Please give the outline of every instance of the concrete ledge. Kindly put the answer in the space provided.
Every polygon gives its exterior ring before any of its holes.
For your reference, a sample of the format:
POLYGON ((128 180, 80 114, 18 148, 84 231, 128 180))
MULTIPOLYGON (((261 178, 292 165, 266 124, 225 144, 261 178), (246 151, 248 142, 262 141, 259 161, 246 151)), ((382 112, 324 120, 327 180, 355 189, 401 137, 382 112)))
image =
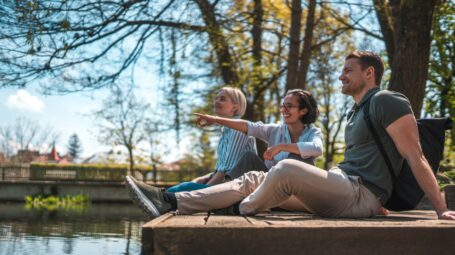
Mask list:
POLYGON ((82 194, 87 194, 92 202, 104 202, 127 203, 131 203, 131 199, 130 199, 123 183, 93 182, 69 182, 47 181, 0 181, 0 202, 4 202, 8 201, 15 202, 23 202, 26 195, 44 194, 62 196, 68 195, 71 196, 82 194))
POLYGON ((142 226, 142 254, 275 254, 414 254, 455 254, 455 222, 438 220, 434 212, 430 211, 412 211, 403 213, 394 213, 388 216, 382 217, 358 219, 334 219, 317 217, 309 214, 273 212, 272 214, 264 214, 253 217, 231 216, 217 216, 213 215, 205 222, 206 214, 188 215, 178 215, 166 214, 142 226))

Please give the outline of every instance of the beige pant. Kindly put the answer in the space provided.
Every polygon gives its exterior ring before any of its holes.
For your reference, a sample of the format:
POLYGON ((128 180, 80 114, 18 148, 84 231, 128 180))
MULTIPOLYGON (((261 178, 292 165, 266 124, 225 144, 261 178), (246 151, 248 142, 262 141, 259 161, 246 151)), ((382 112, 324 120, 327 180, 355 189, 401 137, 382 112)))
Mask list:
POLYGON ((255 171, 251 171, 232 181, 203 189, 189 192, 181 192, 175 193, 177 200, 179 214, 189 214, 217 209, 225 208, 241 201, 239 208, 242 215, 252 215, 276 207, 298 211, 304 211, 323 216, 336 217, 373 217, 381 206, 380 200, 363 185, 358 177, 348 176, 341 170, 337 168, 326 171, 305 163, 295 160, 287 159, 281 161, 267 173, 255 171))

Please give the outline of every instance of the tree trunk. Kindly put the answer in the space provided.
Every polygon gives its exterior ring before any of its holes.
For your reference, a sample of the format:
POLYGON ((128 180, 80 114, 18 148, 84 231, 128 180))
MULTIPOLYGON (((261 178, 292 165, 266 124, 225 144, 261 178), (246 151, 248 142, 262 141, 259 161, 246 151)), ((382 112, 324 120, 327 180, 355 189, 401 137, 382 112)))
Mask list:
POLYGON ((393 63, 394 49, 394 30, 393 25, 394 15, 391 14, 392 9, 397 10, 399 6, 395 6, 392 8, 384 2, 386 0, 373 0, 373 2, 377 18, 378 19, 386 49, 389 63, 393 63))
POLYGON ((236 71, 236 66, 229 51, 229 46, 225 37, 216 18, 215 13, 214 7, 206 0, 194 0, 198 5, 202 15, 205 23, 207 27, 207 32, 209 36, 209 40, 216 53, 218 62, 218 67, 221 72, 221 76, 224 82, 228 85, 234 86, 238 85, 239 81, 238 75, 236 71))
MULTIPOLYGON (((256 121, 257 120, 264 121, 265 119, 265 106, 264 93, 259 91, 258 92, 254 97, 255 99, 255 113, 256 113, 254 117, 256 121)), ((266 150, 268 146, 266 143, 261 140, 257 138, 256 139, 257 151, 260 158, 263 159, 263 155, 266 150)))
POLYGON ((263 28, 262 30, 263 14, 264 14, 262 6, 262 0, 255 0, 254 3, 255 3, 254 7, 253 20, 253 26, 251 32, 253 40, 253 47, 252 52, 255 66, 260 66, 262 61, 262 36, 263 28))
POLYGON ((313 37, 314 24, 315 18, 316 0, 309 0, 309 4, 307 17, 306 21, 304 39, 301 56, 300 57, 300 62, 298 74, 298 88, 303 89, 307 88, 306 87, 307 74, 310 62, 313 37))
POLYGON ((134 169, 134 161, 133 148, 128 146, 127 148, 128 152, 129 160, 129 171, 128 175, 132 176, 137 179, 142 180, 141 175, 140 177, 134 169))
MULTIPOLYGON (((330 108, 330 104, 328 103, 324 105, 325 110, 323 115, 325 115, 323 119, 326 120, 322 122, 322 128, 326 130, 325 140, 324 143, 325 147, 324 168, 322 169, 329 169, 332 163, 333 159, 333 153, 330 133, 331 135, 331 130, 329 121, 330 119, 330 112, 331 114, 330 108)), ((325 99, 326 102, 330 102, 330 95, 327 95, 325 99)))
POLYGON ((374 0, 375 7, 387 49, 391 68, 391 77, 389 85, 389 89, 403 93, 408 97, 411 103, 415 116, 419 117, 422 109, 425 87, 428 76, 429 59, 431 44, 431 34, 433 14, 438 0, 415 1, 417 0, 399 1, 397 0, 385 2, 384 0, 374 0), (390 39, 392 34, 393 40, 390 39))
POLYGON ((436 5, 436 0, 428 0, 424 1, 409 1, 402 3, 400 12, 395 21, 395 55, 392 64, 392 74, 389 89, 403 93, 408 97, 411 103, 415 116, 419 117, 421 112, 425 91, 425 87, 428 76, 428 71, 431 42, 431 33, 433 13, 436 5))
POLYGON ((252 52, 253 62, 253 66, 252 77, 250 81, 254 88, 253 97, 249 103, 249 106, 245 114, 244 118, 248 120, 255 121, 259 120, 263 121, 264 120, 260 117, 264 114, 260 112, 263 107, 261 100, 261 95, 257 93, 263 85, 262 82, 261 70, 262 56, 262 35, 263 31, 262 24, 264 11, 263 13, 262 2, 261 0, 254 0, 253 21, 253 25, 251 29, 251 33, 253 44, 252 52))
POLYGON ((135 176, 134 169, 133 154, 132 150, 129 148, 128 147, 129 163, 129 175, 134 176, 135 176))
POLYGON ((290 43, 288 59, 288 67, 286 85, 286 91, 293 89, 298 88, 297 79, 297 74, 299 63, 300 38, 302 10, 301 5, 301 0, 292 0, 292 5, 290 35, 290 43))

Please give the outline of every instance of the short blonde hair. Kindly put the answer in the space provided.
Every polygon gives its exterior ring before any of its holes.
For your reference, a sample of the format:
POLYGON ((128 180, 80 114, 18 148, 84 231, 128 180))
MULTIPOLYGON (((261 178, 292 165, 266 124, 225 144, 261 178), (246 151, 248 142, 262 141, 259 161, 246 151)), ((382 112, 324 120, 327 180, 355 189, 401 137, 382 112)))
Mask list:
POLYGON ((237 104, 237 109, 235 113, 233 114, 236 116, 243 117, 246 111, 247 103, 246 98, 242 91, 240 89, 231 87, 223 87, 218 91, 223 91, 227 93, 234 103, 237 104))

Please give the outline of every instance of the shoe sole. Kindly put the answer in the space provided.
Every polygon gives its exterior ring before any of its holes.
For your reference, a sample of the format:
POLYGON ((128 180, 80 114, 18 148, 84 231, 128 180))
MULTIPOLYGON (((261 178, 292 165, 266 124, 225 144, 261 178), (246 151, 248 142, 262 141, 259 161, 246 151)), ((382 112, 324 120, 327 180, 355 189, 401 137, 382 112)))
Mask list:
POLYGON ((154 218, 156 218, 160 216, 161 215, 156 207, 145 195, 140 189, 134 182, 130 176, 126 176, 126 186, 128 191, 136 204, 137 204, 150 216, 154 218))

